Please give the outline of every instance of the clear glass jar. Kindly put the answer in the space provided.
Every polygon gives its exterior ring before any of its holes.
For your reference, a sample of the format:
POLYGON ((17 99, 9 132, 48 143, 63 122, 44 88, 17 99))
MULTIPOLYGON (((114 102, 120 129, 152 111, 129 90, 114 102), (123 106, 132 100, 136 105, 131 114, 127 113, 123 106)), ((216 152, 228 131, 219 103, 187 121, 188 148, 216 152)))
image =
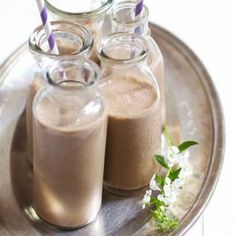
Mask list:
POLYGON ((148 43, 149 49, 147 60, 147 62, 156 78, 160 89, 162 109, 162 122, 164 123, 166 118, 165 117, 165 97, 164 74, 164 62, 162 54, 157 44, 151 36, 150 31, 148 24, 149 12, 147 7, 145 5, 141 14, 135 17, 135 13, 136 1, 120 1, 115 4, 109 13, 111 24, 110 33, 121 32, 125 32, 136 33, 142 35, 146 39, 148 43))
MULTIPOLYGON (((65 1, 63 0, 45 0, 46 5, 50 13, 54 19, 59 19, 70 20, 81 24, 85 26, 92 32, 94 41, 94 45, 98 45, 97 44, 100 38, 108 33, 109 26, 108 25, 109 21, 107 16, 107 12, 109 11, 113 4, 114 0, 88 0, 81 2, 74 1, 70 0, 65 1)), ((99 62, 96 55, 96 46, 95 46, 92 54, 92 58, 95 62, 99 62)))
POLYGON ((37 27, 31 35, 29 41, 29 49, 31 53, 35 59, 36 67, 35 65, 34 77, 32 83, 29 88, 27 98, 26 108, 27 130, 27 136, 28 158, 31 163, 33 159, 33 146, 32 142, 33 138, 32 123, 32 104, 34 97, 38 91, 44 87, 44 80, 42 72, 47 66, 55 61, 59 60, 63 58, 73 58, 79 56, 83 56, 87 58, 91 56, 91 50, 93 43, 92 34, 83 26, 72 22, 62 21, 56 21, 52 23, 52 29, 55 35, 56 40, 59 50, 59 55, 53 54, 50 53, 47 37, 44 30, 43 26, 37 27))
POLYGON ((83 226, 93 221, 97 215, 101 207, 105 151, 107 127, 107 102, 99 95, 97 87, 100 76, 100 72, 98 66, 93 62, 83 58, 72 60, 64 60, 54 63, 49 69, 46 74, 48 82, 46 88, 37 94, 33 102, 34 154, 33 185, 33 206, 38 215, 43 219, 51 224, 66 228, 73 228, 83 226))
POLYGON ((103 96, 106 97, 109 105, 109 113, 104 178, 104 184, 106 189, 111 192, 119 194, 130 194, 131 190, 135 190, 147 185, 155 171, 159 168, 154 161, 153 155, 160 150, 161 142, 161 116, 160 97, 158 85, 154 76, 147 64, 146 59, 148 52, 148 48, 147 41, 136 34, 124 33, 115 33, 106 37, 99 43, 97 51, 101 61, 102 75, 102 79, 100 85, 100 89, 103 96))

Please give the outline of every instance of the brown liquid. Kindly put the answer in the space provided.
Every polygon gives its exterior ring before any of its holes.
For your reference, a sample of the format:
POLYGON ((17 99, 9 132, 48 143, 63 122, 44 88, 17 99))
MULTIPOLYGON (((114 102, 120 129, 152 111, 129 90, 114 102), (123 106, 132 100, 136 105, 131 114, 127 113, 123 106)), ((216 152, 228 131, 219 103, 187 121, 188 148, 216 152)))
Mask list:
POLYGON ((58 46, 59 54, 60 56, 67 55, 72 55, 78 53, 78 50, 81 50, 78 48, 78 44, 76 43, 74 43, 74 45, 70 42, 72 45, 65 45, 65 42, 64 42, 60 40, 56 40, 57 46, 58 46))
POLYGON ((118 189, 125 190, 130 190, 137 189, 146 185, 149 183, 151 177, 156 169, 156 164, 153 158, 154 154, 160 149, 161 141, 161 124, 159 102, 155 88, 149 83, 133 77, 129 77, 127 78, 116 78, 111 83, 107 82, 107 84, 101 88, 103 94, 107 99, 109 103, 109 116, 107 140, 106 150, 105 171, 104 177, 105 185, 118 189))
POLYGON ((33 118, 32 110, 32 106, 34 98, 38 91, 39 91, 45 87, 44 84, 44 80, 41 74, 37 73, 39 74, 35 74, 35 78, 32 83, 29 89, 26 102, 26 116, 27 134, 27 143, 28 155, 28 159, 32 164, 33 156, 33 125, 32 116, 33 118))
MULTIPOLYGON (((105 149, 107 125, 107 116, 105 111, 104 115, 95 121, 88 120, 83 121, 81 127, 73 127, 73 122, 62 128, 51 126, 44 124, 51 118, 45 117, 45 112, 36 116, 39 118, 34 118, 34 167, 33 178, 34 182, 33 187, 33 205, 36 211, 43 219, 52 224, 64 227, 76 227, 85 225, 91 222, 97 215, 101 205, 104 164, 105 149)), ((55 116, 56 124, 63 124, 55 116)), ((45 103, 38 109, 43 109, 48 105, 45 103)))
MULTIPOLYGON (((32 125, 33 127, 32 120, 32 106, 35 95, 41 90, 45 88, 44 81, 44 79, 41 73, 36 73, 33 81, 31 85, 30 86, 27 97, 26 106, 27 129, 27 141, 28 155, 28 159, 32 164, 33 160, 33 134, 32 125)), ((73 53, 77 53, 78 46, 77 44, 73 45, 65 46, 65 43, 60 40, 57 40, 57 44, 60 56, 61 55, 73 55, 73 53)))

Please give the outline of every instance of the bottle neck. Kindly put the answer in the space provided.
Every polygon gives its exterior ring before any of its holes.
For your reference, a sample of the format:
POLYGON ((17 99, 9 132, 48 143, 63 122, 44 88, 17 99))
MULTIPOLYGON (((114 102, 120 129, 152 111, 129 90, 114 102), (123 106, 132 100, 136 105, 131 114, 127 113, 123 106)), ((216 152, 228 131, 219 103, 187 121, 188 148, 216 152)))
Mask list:
POLYGON ((145 5, 141 13, 137 16, 135 16, 135 12, 136 4, 135 2, 125 1, 121 1, 123 2, 119 2, 114 6, 109 15, 110 17, 112 31, 113 33, 118 32, 123 32, 136 33, 140 35, 145 36, 149 33, 148 21, 149 13, 148 9, 145 5))
POLYGON ((112 7, 114 0, 87 0, 82 4, 78 4, 78 2, 74 1, 68 1, 46 0, 45 3, 50 12, 52 12, 58 16, 61 17, 79 18, 80 19, 90 20, 94 18, 96 18, 102 15, 105 15, 108 10, 112 7))
POLYGON ((119 68, 126 66, 137 66, 141 63, 145 62, 147 57, 148 49, 148 45, 145 39, 140 36, 136 34, 128 33, 115 33, 103 38, 98 45, 97 48, 98 55, 101 61, 102 65, 107 64, 114 67, 119 68))
POLYGON ((29 41, 29 48, 31 52, 36 60, 41 69, 45 69, 50 62, 50 64, 54 61, 59 60, 64 58, 82 56, 87 58, 90 57, 93 44, 92 34, 83 26, 72 22, 62 21, 53 21, 52 24, 52 29, 54 33, 59 51, 59 55, 53 54, 50 51, 48 41, 43 26, 37 27, 31 35, 29 41))
POLYGON ((79 60, 61 61, 57 62, 48 69, 46 73, 47 83, 48 81, 47 91, 51 97, 52 97, 58 102, 64 105, 73 107, 76 106, 82 106, 89 102, 95 95, 100 77, 100 72, 98 66, 90 60, 85 59, 81 57, 79 60))

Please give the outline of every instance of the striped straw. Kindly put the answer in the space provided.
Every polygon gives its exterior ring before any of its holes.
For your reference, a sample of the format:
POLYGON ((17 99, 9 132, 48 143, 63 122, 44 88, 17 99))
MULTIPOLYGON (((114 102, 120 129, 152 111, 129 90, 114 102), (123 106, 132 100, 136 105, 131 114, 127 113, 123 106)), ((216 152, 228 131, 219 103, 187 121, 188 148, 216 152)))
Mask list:
POLYGON ((58 55, 59 55, 59 51, 57 46, 56 43, 54 34, 52 30, 50 22, 48 18, 48 15, 44 0, 36 0, 40 14, 41 18, 46 34, 50 49, 51 53, 58 55))
POLYGON ((144 5, 144 0, 136 0, 135 17, 136 16, 137 16, 142 12, 144 5))
MULTIPOLYGON (((144 6, 144 0, 136 0, 135 14, 135 18, 136 17, 141 14, 142 11, 144 6)), ((142 31, 141 27, 138 27, 135 29, 135 33, 140 34, 142 33, 142 31)))
MULTIPOLYGON (((144 6, 144 0, 136 0, 135 15, 136 18, 139 14, 141 14, 142 11, 144 6)), ((140 34, 141 34, 141 29, 140 27, 136 27, 135 29, 135 33, 140 34)), ((135 50, 131 50, 131 58, 134 58, 135 56, 135 50)))

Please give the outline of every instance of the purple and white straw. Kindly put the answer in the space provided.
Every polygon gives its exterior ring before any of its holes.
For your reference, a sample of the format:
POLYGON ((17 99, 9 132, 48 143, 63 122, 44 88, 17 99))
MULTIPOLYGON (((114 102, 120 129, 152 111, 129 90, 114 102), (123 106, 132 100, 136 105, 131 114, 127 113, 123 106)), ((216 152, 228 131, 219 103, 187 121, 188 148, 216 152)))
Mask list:
POLYGON ((136 16, 137 16, 142 12, 144 5, 144 0, 136 0, 135 15, 136 16))
POLYGON ((48 15, 44 0, 36 0, 40 14, 41 18, 45 31, 49 45, 51 53, 58 55, 59 55, 59 51, 57 46, 56 43, 54 34, 52 30, 52 28, 50 22, 48 18, 48 15))
MULTIPOLYGON (((136 0, 135 14, 135 18, 136 17, 141 14, 142 11, 144 6, 144 0, 136 0)), ((141 27, 138 27, 135 29, 135 33, 140 34, 142 33, 142 31, 141 27)))
MULTIPOLYGON (((135 15, 136 18, 139 14, 141 14, 142 11, 144 6, 144 0, 136 0, 135 15)), ((142 31, 141 27, 136 27, 135 29, 135 33, 140 35, 142 32, 142 31)), ((131 50, 131 58, 134 58, 135 56, 135 50, 131 50)))

